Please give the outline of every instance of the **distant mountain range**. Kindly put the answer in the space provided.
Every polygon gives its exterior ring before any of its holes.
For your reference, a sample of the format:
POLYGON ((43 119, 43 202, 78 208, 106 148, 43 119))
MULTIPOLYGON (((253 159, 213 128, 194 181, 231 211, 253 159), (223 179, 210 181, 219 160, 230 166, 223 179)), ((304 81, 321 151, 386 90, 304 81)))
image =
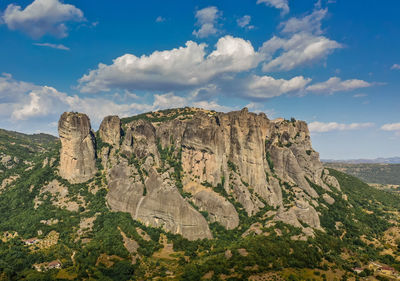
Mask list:
POLYGON ((357 164, 369 163, 374 164, 400 164, 400 157, 391 157, 390 158, 386 158, 366 159, 357 159, 339 160, 325 159, 321 159, 322 162, 331 163, 338 163, 357 164))

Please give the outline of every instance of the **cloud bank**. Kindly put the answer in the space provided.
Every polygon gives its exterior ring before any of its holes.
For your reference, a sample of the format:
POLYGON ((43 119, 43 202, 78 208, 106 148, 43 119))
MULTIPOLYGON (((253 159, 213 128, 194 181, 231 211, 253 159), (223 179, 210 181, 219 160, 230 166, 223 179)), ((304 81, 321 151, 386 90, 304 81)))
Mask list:
POLYGON ((134 90, 154 90, 171 91, 180 89, 198 87, 206 84, 219 75, 227 73, 235 73, 248 70, 254 68, 258 63, 260 58, 250 42, 243 39, 230 36, 226 36, 219 39, 214 50, 208 56, 205 50, 206 44, 201 44, 191 41, 186 42, 186 46, 164 51, 156 51, 148 56, 144 55, 140 57, 131 54, 127 54, 115 59, 111 65, 99 64, 97 69, 91 71, 79 80, 79 87, 82 92, 91 93, 103 91, 108 91, 113 88, 124 88, 134 90))
POLYGON ((202 100, 197 97, 197 91, 185 96, 179 96, 173 93, 173 92, 153 95, 152 101, 147 101, 132 93, 126 92, 122 96, 118 94, 109 96, 95 97, 81 97, 77 95, 69 95, 59 91, 55 88, 50 86, 41 86, 30 83, 14 80, 10 74, 3 74, 0 78, 0 118, 7 123, 22 124, 36 122, 42 118, 45 118, 47 124, 57 121, 61 113, 65 111, 74 111, 83 112, 89 115, 93 122, 94 126, 98 125, 105 116, 110 115, 118 115, 122 117, 130 116, 144 112, 176 107, 192 106, 223 111, 233 110, 231 107, 223 106, 218 104, 217 100, 213 99, 202 100))

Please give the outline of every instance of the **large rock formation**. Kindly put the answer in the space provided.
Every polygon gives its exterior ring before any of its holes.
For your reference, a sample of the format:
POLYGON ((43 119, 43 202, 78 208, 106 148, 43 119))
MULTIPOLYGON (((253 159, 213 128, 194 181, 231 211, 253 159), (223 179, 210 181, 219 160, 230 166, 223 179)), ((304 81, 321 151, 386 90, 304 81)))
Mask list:
POLYGON ((119 147, 120 143, 121 135, 121 121, 119 117, 117 116, 108 116, 103 119, 103 120, 100 125, 99 132, 100 137, 102 141, 116 147, 119 147))
POLYGON ((85 182, 94 176, 96 172, 96 160, 95 139, 91 129, 90 121, 87 115, 79 113, 65 112, 61 117, 58 124, 58 130, 61 142, 60 161, 59 171, 61 176, 72 183, 80 183, 85 182))
MULTIPOLYGON (((319 217, 313 206, 317 204, 316 199, 323 195, 312 187, 318 185, 326 192, 333 192, 340 189, 336 179, 323 169, 318 153, 312 149, 307 123, 300 121, 279 119, 271 121, 263 114, 249 113, 247 109, 226 113, 218 113, 199 109, 187 108, 160 112, 150 113, 124 121, 123 134, 121 130, 121 122, 117 116, 106 117, 101 124, 99 133, 102 140, 112 147, 100 152, 108 183, 107 203, 113 210, 129 212, 133 218, 151 226, 162 227, 168 231, 181 234, 188 239, 211 238, 208 222, 217 222, 229 230, 239 226, 238 212, 245 212, 250 216, 256 215, 266 204, 279 210, 274 218, 302 228, 307 235, 312 235, 312 228, 320 229, 319 217), (310 227, 302 227, 302 223, 310 227)), ((93 137, 79 147, 87 149, 94 168, 93 137)), ((85 130, 86 135, 83 139, 90 135, 90 123, 85 130)), ((64 146, 72 145, 64 139, 62 152, 66 150, 64 146)), ((67 140, 68 133, 59 134, 67 140)), ((60 120, 60 124, 70 123, 60 120)))

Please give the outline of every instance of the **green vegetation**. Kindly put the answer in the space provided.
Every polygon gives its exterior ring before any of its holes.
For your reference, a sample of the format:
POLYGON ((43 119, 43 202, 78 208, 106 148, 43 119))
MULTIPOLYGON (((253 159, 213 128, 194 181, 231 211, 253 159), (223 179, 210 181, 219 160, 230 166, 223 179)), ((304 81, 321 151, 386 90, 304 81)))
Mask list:
MULTIPOLYGON (((272 173, 274 173, 274 166, 269 150, 269 148, 271 144, 271 139, 266 139, 265 142, 266 158, 268 164, 270 169, 271 169, 272 173)), ((281 147, 281 143, 279 143, 280 145, 281 147)))
MULTIPOLYGON (((267 272, 279 273, 288 268, 294 271, 287 275, 286 280, 304 280, 297 275, 295 270, 310 269, 313 277, 327 279, 324 270, 336 269, 345 270, 350 277, 353 268, 374 259, 400 270, 400 262, 390 255, 381 255, 383 249, 365 241, 381 240, 384 231, 393 226, 392 222, 400 205, 400 197, 371 187, 355 177, 329 168, 329 173, 338 179, 343 193, 339 193, 334 188, 329 192, 309 181, 310 185, 321 195, 327 192, 336 202, 329 206, 322 198, 318 199, 321 224, 325 231, 316 231, 316 236, 305 241, 295 241, 290 238, 302 234, 301 229, 279 222, 271 222, 267 212, 275 210, 259 197, 265 205, 257 214, 249 216, 242 205, 225 191, 226 179, 222 177, 217 187, 203 181, 204 186, 211 188, 232 203, 239 215, 240 226, 229 231, 215 221, 209 224, 214 239, 191 241, 158 228, 148 227, 135 220, 128 213, 111 212, 106 203, 107 189, 104 167, 98 162, 99 171, 92 180, 81 184, 71 184, 57 175, 59 143, 53 138, 45 136, 28 137, 0 131, 0 154, 17 156, 11 167, 1 167, 4 171, 0 176, 1 181, 13 175, 24 175, 0 191, 0 236, 5 232, 18 232, 18 237, 5 241, 0 241, 0 280, 56 280, 61 271, 54 269, 44 272, 36 272, 32 265, 59 259, 63 267, 62 272, 78 280, 140 280, 151 279, 156 276, 166 276, 171 269, 178 280, 200 280, 206 273, 213 272, 212 280, 218 280, 221 274, 228 275, 227 280, 246 280, 250 275, 267 272), (54 194, 41 192, 43 187, 55 179, 68 190, 68 199, 75 202, 82 201, 75 212, 54 205, 54 194), (54 230, 60 234, 58 243, 48 248, 29 248, 22 240, 34 237, 41 239, 54 230), (164 246, 159 241, 164 234, 174 249, 173 258, 166 259, 155 257, 164 246), (131 263, 133 256, 124 245, 124 235, 138 244, 136 265, 131 263), (81 228, 81 221, 93 218, 92 229, 81 228), (247 230, 257 224, 264 235, 256 235, 247 230), (59 223, 47 224, 42 222, 56 218, 59 223), (351 258, 344 258, 342 253, 347 253, 351 258), (43 202, 39 205, 35 205, 38 199, 43 202)), ((170 139, 168 144, 163 147, 158 139, 157 145, 161 160, 160 174, 173 167, 172 177, 183 197, 191 197, 183 192, 182 177, 181 149, 177 149, 174 140, 170 139)), ((135 166, 142 180, 147 176, 142 166, 144 159, 120 154, 127 159, 129 164, 135 166)), ((294 200, 293 186, 281 181, 284 204, 291 204, 294 200)), ((107 145, 97 136, 97 153, 107 145)), ((238 173, 238 167, 229 161, 228 166, 231 174, 238 173)), ((393 250, 395 254, 400 254, 400 241, 396 241, 393 250)), ((270 154, 266 152, 266 158, 273 172, 273 165, 270 154)), ((210 222, 212 214, 202 210, 202 215, 210 222)), ((242 180, 243 185, 251 190, 251 186, 242 180)), ((372 273, 366 270, 361 274, 367 276, 372 273)), ((252 196, 259 196, 253 191, 252 196)))
POLYGON ((159 139, 157 141, 157 147, 160 154, 160 157, 162 161, 162 166, 160 171, 161 173, 173 167, 174 171, 171 176, 175 181, 176 186, 180 192, 183 197, 188 197, 192 196, 188 193, 183 192, 182 175, 183 171, 181 159, 182 149, 181 147, 178 151, 175 151, 174 140, 170 138, 170 145, 164 148, 162 146, 159 139))
POLYGON ((193 247, 194 242, 178 243, 183 249, 192 249, 191 253, 208 250, 209 254, 205 257, 200 256, 194 257, 192 262, 185 265, 182 279, 187 280, 198 280, 206 273, 210 271, 214 271, 214 275, 225 274, 230 275, 232 268, 241 277, 237 280, 245 280, 253 273, 246 268, 257 266, 255 273, 260 272, 279 270, 285 267, 305 268, 303 267, 313 268, 318 267, 323 255, 311 242, 293 241, 288 236, 299 232, 295 228, 286 226, 279 223, 277 227, 282 229, 284 236, 278 236, 273 233, 269 236, 249 236, 245 238, 231 239, 234 237, 219 235, 218 240, 204 241, 195 242, 197 247, 193 247), (232 256, 229 260, 225 256, 225 252, 228 248, 231 252, 232 256), (240 254, 241 249, 245 249, 247 255, 240 254))
POLYGON ((227 164, 229 169, 234 172, 237 172, 237 168, 235 164, 229 160, 228 160, 227 164))
MULTIPOLYGON (((367 262, 370 260, 378 260, 394 267, 400 270, 400 262, 396 261, 391 257, 383 256, 379 256, 379 249, 369 246, 359 238, 364 235, 369 240, 380 237, 385 230, 392 226, 388 221, 394 217, 389 211, 399 210, 400 202, 400 197, 383 191, 376 190, 358 179, 335 170, 329 169, 330 174, 337 178, 341 186, 343 193, 347 195, 348 202, 340 194, 334 193, 328 193, 335 199, 335 203, 328 209, 323 207, 316 208, 321 214, 321 224, 327 232, 326 234, 320 233, 319 238, 325 242, 320 245, 326 249, 329 259, 338 264, 344 264, 340 257, 342 249, 346 249, 354 253, 363 262, 367 262), (341 222, 342 228, 336 228, 336 222, 341 222), (342 239, 336 238, 343 235, 343 229, 346 229, 342 239), (350 203, 352 207, 348 207, 350 203)), ((317 192, 323 192, 317 186, 313 185, 317 192)))
POLYGON ((191 108, 187 107, 183 108, 180 108, 161 110, 160 111, 143 113, 135 116, 124 118, 121 119, 122 124, 126 124, 137 120, 145 120, 151 122, 164 122, 169 121, 175 119, 179 117, 182 119, 188 119, 192 117, 196 112, 196 111, 191 108))
POLYGON ((270 168, 273 173, 274 173, 274 165, 269 151, 267 151, 266 154, 266 159, 270 168))
POLYGON ((26 143, 39 145, 43 145, 52 143, 58 139, 54 136, 47 134, 42 133, 29 135, 17 132, 9 131, 1 129, 0 130, 0 142, 4 145, 6 140, 7 141, 12 140, 16 142, 17 144, 20 143, 26 143))
POLYGON ((103 142, 100 136, 100 134, 98 130, 95 135, 96 143, 96 148, 97 152, 100 152, 101 151, 103 147, 109 147, 110 149, 111 145, 110 144, 103 142))
POLYGON ((292 146, 292 143, 291 142, 287 142, 284 146, 288 148, 292 146))
POLYGON ((142 170, 141 165, 139 161, 136 157, 135 154, 132 153, 131 157, 128 160, 128 164, 130 165, 134 165, 138 172, 141 180, 144 185, 144 178, 143 174, 144 172, 142 170))

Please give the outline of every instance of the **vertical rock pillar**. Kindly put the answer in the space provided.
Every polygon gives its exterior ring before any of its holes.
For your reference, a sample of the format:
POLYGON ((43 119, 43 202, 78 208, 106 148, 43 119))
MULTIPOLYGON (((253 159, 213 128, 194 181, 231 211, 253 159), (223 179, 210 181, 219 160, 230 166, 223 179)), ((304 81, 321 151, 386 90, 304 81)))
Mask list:
POLYGON ((72 183, 80 183, 85 182, 93 177, 97 171, 96 166, 95 138, 91 129, 90 120, 88 116, 82 113, 64 112, 60 118, 58 125, 59 136, 61 141, 60 162, 60 176, 72 183))

